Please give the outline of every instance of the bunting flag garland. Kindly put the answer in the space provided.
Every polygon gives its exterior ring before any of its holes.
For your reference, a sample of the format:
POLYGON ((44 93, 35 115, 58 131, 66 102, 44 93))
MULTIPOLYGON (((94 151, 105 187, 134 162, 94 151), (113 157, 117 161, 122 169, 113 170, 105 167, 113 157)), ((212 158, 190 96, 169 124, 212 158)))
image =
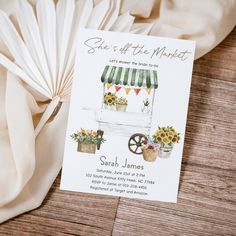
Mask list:
POLYGON ((148 95, 150 95, 151 92, 151 88, 147 88, 145 89, 148 95))
POLYGON ((108 90, 114 85, 112 83, 107 83, 107 90, 108 90))
POLYGON ((121 86, 115 86, 115 87, 117 93, 121 88, 121 86))
MULTIPOLYGON (((133 89, 136 95, 138 95, 140 93, 141 89, 142 88, 133 88, 126 87, 122 89, 126 90, 125 91, 126 95, 128 95, 130 93, 131 89, 133 89)), ((113 83, 107 83, 106 86, 107 90, 108 90, 115 85, 111 84, 113 83)), ((119 92, 122 88, 122 86, 115 86, 115 88, 116 92, 119 92)), ((145 92, 146 91, 149 96, 151 92, 151 88, 145 88, 145 92)))
POLYGON ((132 88, 125 88, 126 95, 128 95, 131 89, 132 88))
POLYGON ((141 90, 140 88, 135 88, 134 90, 136 94, 137 96, 141 90))

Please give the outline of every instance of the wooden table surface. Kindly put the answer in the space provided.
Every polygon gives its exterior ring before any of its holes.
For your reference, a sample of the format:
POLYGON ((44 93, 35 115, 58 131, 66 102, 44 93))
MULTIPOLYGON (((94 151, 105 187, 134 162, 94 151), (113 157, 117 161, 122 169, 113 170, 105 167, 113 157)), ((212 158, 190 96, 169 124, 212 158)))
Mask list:
POLYGON ((236 235, 236 28, 224 41, 210 53, 195 62, 193 76, 184 152, 181 174, 178 203, 174 204, 114 197, 61 191, 59 189, 60 175, 58 176, 42 206, 37 209, 8 221, 0 226, 0 235, 100 235, 104 236, 111 235, 136 235, 156 235, 160 236, 179 235, 236 235))

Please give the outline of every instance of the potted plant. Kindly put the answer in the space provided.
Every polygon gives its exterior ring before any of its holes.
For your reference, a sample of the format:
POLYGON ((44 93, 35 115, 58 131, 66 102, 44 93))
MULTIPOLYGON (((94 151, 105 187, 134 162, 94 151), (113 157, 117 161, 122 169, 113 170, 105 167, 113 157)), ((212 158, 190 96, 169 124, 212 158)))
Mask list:
POLYGON ((176 130, 172 127, 166 126, 168 127, 159 127, 158 129, 153 136, 154 141, 160 143, 160 150, 159 157, 163 158, 167 158, 170 157, 172 151, 174 146, 174 144, 178 143, 180 139, 180 134, 176 132, 176 130))
POLYGON ((91 153, 95 154, 96 152, 97 147, 99 144, 99 146, 105 141, 102 136, 98 135, 98 133, 97 132, 93 130, 88 130, 82 129, 76 133, 72 134, 71 137, 74 141, 78 143, 78 147, 77 150, 78 152, 91 153))
POLYGON ((142 112, 146 114, 149 114, 150 110, 150 102, 148 98, 143 101, 142 112))
POLYGON ((150 162, 154 162, 156 159, 160 151, 160 144, 155 142, 149 137, 148 140, 143 142, 142 147, 141 147, 144 160, 150 162))
POLYGON ((104 100, 105 108, 107 109, 114 110, 114 109, 116 102, 117 97, 115 93, 108 92, 104 94, 104 100))
POLYGON ((125 112, 127 108, 128 104, 128 100, 126 98, 122 97, 118 98, 116 100, 116 110, 118 111, 125 112))

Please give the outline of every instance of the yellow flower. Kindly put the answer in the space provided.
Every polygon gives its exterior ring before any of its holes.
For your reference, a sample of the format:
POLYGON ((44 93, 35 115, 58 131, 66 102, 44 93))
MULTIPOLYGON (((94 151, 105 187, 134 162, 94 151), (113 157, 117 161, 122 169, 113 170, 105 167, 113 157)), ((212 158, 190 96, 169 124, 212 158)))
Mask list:
POLYGON ((177 141, 177 138, 175 137, 173 139, 172 137, 172 142, 174 145, 177 141))
POLYGON ((82 128, 80 133, 83 135, 86 134, 86 131, 83 129, 82 128))
POLYGON ((169 126, 165 127, 159 127, 158 130, 156 130, 153 136, 153 140, 156 142, 166 144, 173 144, 177 143, 180 139, 180 137, 178 133, 177 133, 175 129, 169 126))
POLYGON ((158 142, 162 142, 162 138, 159 136, 157 137, 156 137, 155 141, 158 142))
POLYGON ((105 93, 104 96, 104 103, 107 105, 114 105, 116 100, 116 94, 115 93, 107 92, 109 93, 105 93))
POLYGON ((157 135, 160 133, 160 130, 156 130, 154 134, 157 135))
POLYGON ((165 144, 169 144, 170 142, 170 140, 166 137, 162 139, 163 143, 165 144))
POLYGON ((161 132, 159 135, 160 137, 164 138, 166 136, 165 132, 161 132))

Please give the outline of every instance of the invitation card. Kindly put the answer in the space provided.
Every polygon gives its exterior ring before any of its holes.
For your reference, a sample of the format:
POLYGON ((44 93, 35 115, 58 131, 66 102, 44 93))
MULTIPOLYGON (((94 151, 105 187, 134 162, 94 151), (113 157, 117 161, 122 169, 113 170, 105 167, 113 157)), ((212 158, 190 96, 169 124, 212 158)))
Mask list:
POLYGON ((78 34, 77 47, 77 55, 75 67, 75 77, 73 82, 68 124, 65 146, 61 185, 61 189, 82 192, 170 202, 177 202, 177 197, 181 164, 185 132, 195 47, 195 42, 191 41, 131 34, 80 29, 78 34))

